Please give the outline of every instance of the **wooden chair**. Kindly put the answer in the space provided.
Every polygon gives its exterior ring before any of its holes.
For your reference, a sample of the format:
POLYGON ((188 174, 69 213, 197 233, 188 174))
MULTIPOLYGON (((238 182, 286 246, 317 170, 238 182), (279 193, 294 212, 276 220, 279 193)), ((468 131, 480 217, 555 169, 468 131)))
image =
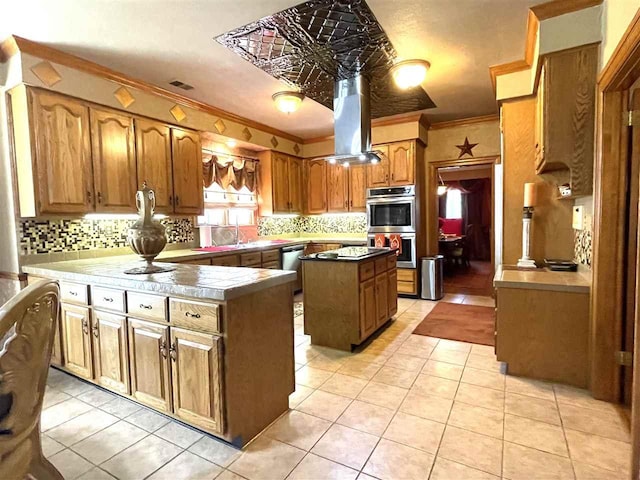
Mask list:
POLYGON ((43 456, 40 437, 40 418, 50 361, 55 329, 58 323, 59 301, 59 288, 57 282, 43 280, 24 289, 0 308, 0 478, 21 480, 27 478, 63 480, 62 474, 43 456))

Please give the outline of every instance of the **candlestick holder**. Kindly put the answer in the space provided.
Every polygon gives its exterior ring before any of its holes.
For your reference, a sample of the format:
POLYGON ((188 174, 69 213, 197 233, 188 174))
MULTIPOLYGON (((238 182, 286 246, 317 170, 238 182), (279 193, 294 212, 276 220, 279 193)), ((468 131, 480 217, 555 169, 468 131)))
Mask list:
POLYGON ((534 206, 525 206, 523 209, 523 220, 522 243, 522 258, 519 259, 517 263, 517 267, 522 268, 536 268, 535 261, 530 257, 531 245, 531 223, 533 218, 534 206))

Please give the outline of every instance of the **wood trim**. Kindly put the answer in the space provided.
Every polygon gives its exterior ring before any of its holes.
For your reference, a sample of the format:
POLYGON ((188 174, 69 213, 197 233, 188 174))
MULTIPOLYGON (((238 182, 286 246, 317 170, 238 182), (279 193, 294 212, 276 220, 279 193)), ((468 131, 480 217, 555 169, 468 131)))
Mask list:
POLYGON ((530 9, 536 16, 540 20, 544 20, 599 5, 603 3, 603 0, 553 0, 548 2, 531 7, 530 9))
POLYGON ((0 63, 5 63, 13 56, 20 52, 13 36, 11 36, 0 42, 0 63))
POLYGON ((598 79, 598 83, 602 92, 606 91, 629 88, 633 83, 634 79, 640 77, 640 8, 635 15, 605 66, 600 73, 598 79))
POLYGON ((538 37, 539 25, 539 19, 530 8, 528 13, 527 24, 527 28, 525 46, 525 56, 524 60, 530 67, 533 63, 536 45, 538 37))
POLYGON ((499 121, 500 117, 499 114, 490 114, 488 115, 480 116, 460 119, 449 121, 439 122, 431 124, 429 129, 433 130, 456 127, 489 122, 499 121))
POLYGON ((0 271, 0 279, 2 279, 13 280, 22 282, 27 280, 27 274, 23 273, 17 273, 4 271, 0 271))
POLYGON ((13 36, 3 42, 0 48, 0 61, 5 61, 5 55, 11 56, 18 52, 26 53, 48 61, 104 78, 113 82, 168 99, 186 107, 239 123, 243 125, 263 131, 300 144, 304 142, 301 138, 258 122, 240 116, 205 103, 192 99, 138 79, 129 76, 85 59, 76 56, 18 36, 13 36))
POLYGON ((532 67, 524 59, 515 61, 503 64, 491 66, 489 67, 489 71, 494 91, 496 91, 497 80, 495 79, 499 76, 507 74, 526 70, 532 67))

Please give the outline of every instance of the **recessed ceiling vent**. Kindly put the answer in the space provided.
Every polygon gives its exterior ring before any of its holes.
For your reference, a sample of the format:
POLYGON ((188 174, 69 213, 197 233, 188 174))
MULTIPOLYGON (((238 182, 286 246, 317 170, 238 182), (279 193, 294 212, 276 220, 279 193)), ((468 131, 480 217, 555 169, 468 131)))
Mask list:
POLYGON ((168 83, 178 88, 185 90, 192 90, 194 87, 179 80, 175 80, 168 83))

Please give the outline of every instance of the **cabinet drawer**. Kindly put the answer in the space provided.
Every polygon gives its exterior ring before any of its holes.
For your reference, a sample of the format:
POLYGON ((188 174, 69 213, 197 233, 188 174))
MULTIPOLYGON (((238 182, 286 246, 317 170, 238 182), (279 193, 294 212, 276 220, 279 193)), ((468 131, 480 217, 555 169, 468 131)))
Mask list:
POLYGON ((125 293, 123 290, 119 290, 103 287, 91 286, 91 293, 92 305, 96 308, 110 310, 120 312, 125 312, 125 293))
POLYGON ((251 253, 245 253, 240 255, 240 265, 247 267, 260 267, 261 263, 261 252, 253 252, 251 253))
POLYGON ((398 269, 397 272, 398 277, 398 281, 403 281, 416 283, 416 270, 410 269, 398 269))
POLYGON ((214 257, 211 260, 211 265, 220 266, 230 266, 234 267, 239 266, 240 262, 239 261, 239 255, 224 255, 226 256, 214 257))
MULTIPOLYGON (((269 262, 279 262, 280 258, 280 251, 278 250, 271 250, 267 251, 263 251, 262 254, 262 260, 263 264, 269 262)), ((269 267, 264 267, 267 268, 269 267)))
POLYGON ((375 274, 377 275, 386 271, 387 269, 387 259, 388 258, 384 257, 383 258, 379 258, 375 260, 375 274))
POLYGON ((375 270, 374 264, 375 263, 371 261, 360 265, 359 268, 360 282, 373 278, 375 270))
POLYGON ((66 302, 84 305, 88 305, 88 286, 84 284, 70 283, 64 282, 60 282, 60 291, 61 301, 66 302))
POLYGON ((416 283, 412 282, 398 281, 397 285, 397 289, 398 293, 408 294, 413 295, 417 294, 416 283))
POLYGON ((395 255, 391 255, 387 257, 387 268, 390 269, 396 268, 397 264, 397 256, 395 255))
POLYGON ((171 325, 188 329, 200 331, 208 333, 220 333, 220 322, 221 308, 219 304, 190 301, 171 298, 169 300, 169 315, 171 325))
POLYGON ((132 316, 157 320, 166 321, 167 319, 166 305, 167 301, 166 297, 154 295, 132 292, 127 292, 127 313, 132 316))
POLYGON ((262 267, 262 268, 269 269, 280 269, 280 262, 278 261, 273 261, 269 262, 263 262, 262 267))

